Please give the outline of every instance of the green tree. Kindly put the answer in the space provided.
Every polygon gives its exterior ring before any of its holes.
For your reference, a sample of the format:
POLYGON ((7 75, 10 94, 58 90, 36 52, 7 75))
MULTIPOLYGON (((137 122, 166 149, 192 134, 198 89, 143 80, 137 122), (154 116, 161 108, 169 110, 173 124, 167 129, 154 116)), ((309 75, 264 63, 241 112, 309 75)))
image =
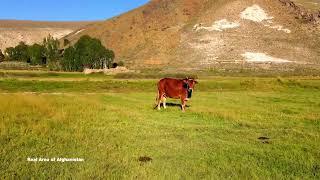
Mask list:
POLYGON ((28 47, 24 42, 20 42, 16 47, 11 47, 7 48, 5 52, 10 60, 18 61, 22 61, 27 62, 29 60, 28 51, 28 47))
POLYGON ((81 63, 76 62, 75 54, 75 50, 72 46, 65 49, 63 59, 61 61, 61 65, 63 69, 63 70, 68 71, 78 71, 76 70, 81 69, 77 66, 81 63))
POLYGON ((61 64, 64 70, 75 71, 81 71, 85 68, 103 68, 106 64, 109 68, 114 58, 114 52, 105 48, 98 39, 92 38, 89 36, 85 35, 80 38, 76 44, 72 47, 67 48, 65 51, 63 59, 61 62, 61 64))
POLYGON ((106 53, 105 56, 107 61, 106 61, 108 69, 109 68, 110 68, 112 63, 113 63, 115 56, 114 52, 111 50, 107 49, 105 53, 106 53))
POLYGON ((118 64, 118 66, 124 66, 124 62, 123 61, 119 61, 118 64))
POLYGON ((49 62, 54 62, 58 60, 59 58, 59 41, 49 34, 49 36, 45 38, 44 38, 43 42, 43 46, 45 50, 45 56, 49 62))
POLYGON ((33 45, 28 47, 28 55, 30 60, 30 64, 35 65, 41 65, 45 62, 42 62, 43 59, 45 54, 45 48, 42 46, 38 44, 33 44, 33 45))
POLYGON ((29 60, 28 51, 28 47, 24 42, 20 42, 18 46, 15 47, 15 48, 17 55, 16 59, 14 60, 26 62, 29 60))

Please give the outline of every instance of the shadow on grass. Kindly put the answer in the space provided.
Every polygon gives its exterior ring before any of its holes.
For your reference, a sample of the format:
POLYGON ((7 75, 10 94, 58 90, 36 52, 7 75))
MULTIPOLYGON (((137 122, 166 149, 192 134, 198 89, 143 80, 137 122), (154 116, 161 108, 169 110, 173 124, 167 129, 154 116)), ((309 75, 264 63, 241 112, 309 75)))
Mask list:
MULTIPOLYGON (((169 102, 171 103, 166 103, 166 106, 169 107, 180 107, 181 109, 181 104, 179 103, 173 103, 169 102)), ((160 106, 163 107, 163 103, 162 102, 160 106)), ((186 107, 190 107, 190 105, 186 105, 186 107)))
MULTIPOLYGON (((166 106, 169 107, 179 107, 181 109, 182 108, 180 103, 173 103, 169 102, 171 103, 166 103, 166 106)), ((163 103, 162 104, 161 102, 160 107, 163 108, 163 103)), ((190 107, 190 105, 186 105, 186 109, 188 107, 190 107)), ((153 108, 155 109, 158 107, 156 106, 153 108)))
MULTIPOLYGON (((179 103, 166 103, 166 106, 171 107, 180 107, 181 109, 181 104, 179 103)), ((190 107, 190 105, 186 105, 186 107, 190 107)), ((163 106, 163 103, 161 103, 161 106, 163 106)))

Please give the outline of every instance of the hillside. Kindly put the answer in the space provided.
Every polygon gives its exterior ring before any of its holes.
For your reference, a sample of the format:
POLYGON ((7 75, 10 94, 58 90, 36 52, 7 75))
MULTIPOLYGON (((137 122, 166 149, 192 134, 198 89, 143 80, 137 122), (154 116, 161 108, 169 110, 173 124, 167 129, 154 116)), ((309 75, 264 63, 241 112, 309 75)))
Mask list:
MULTIPOLYGON (((163 0, 152 0, 146 5, 124 14, 102 22, 95 23, 72 33, 65 37, 74 43, 81 35, 86 34, 101 39, 105 46, 114 50, 117 56, 117 60, 123 60, 130 68, 141 68, 152 67, 175 70, 178 66, 184 69, 200 69, 218 66, 232 66, 236 67, 255 64, 297 65, 308 64, 320 64, 320 42, 318 15, 316 11, 301 11, 299 3, 303 5, 305 1, 301 0, 293 6, 291 1, 281 0, 163 0)), ((314 7, 319 4, 315 2, 314 7)))
POLYGON ((320 8, 320 4, 319 0, 293 0, 293 2, 294 2, 298 5, 303 6, 309 9, 314 10, 319 10, 320 8))
POLYGON ((16 46, 20 41, 24 41, 28 44, 38 43, 42 42, 43 38, 50 34, 56 38, 61 38, 70 33, 92 22, 50 22, 32 21, 10 20, 0 20, 0 49, 4 51, 8 47, 16 46))

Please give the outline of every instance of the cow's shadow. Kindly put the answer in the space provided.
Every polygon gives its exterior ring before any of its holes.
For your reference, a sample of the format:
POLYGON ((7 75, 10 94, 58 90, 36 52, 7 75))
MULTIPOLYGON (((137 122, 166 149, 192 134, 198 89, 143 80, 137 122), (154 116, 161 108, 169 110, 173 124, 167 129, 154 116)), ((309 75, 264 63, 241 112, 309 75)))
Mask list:
MULTIPOLYGON (((170 102, 165 104, 167 105, 165 106, 172 107, 180 107, 181 109, 181 104, 179 103, 174 103, 170 102)), ((162 102, 160 106, 163 107, 163 103, 162 102)), ((186 105, 186 107, 190 107, 190 105, 186 105)))

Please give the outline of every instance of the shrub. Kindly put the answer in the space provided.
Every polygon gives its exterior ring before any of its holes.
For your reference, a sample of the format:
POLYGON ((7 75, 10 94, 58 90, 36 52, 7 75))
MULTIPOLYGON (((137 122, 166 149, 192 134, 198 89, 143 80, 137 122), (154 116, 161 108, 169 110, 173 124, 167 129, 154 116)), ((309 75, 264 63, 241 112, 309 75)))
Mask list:
POLYGON ((123 61, 119 61, 118 64, 118 66, 124 66, 124 62, 123 61))

